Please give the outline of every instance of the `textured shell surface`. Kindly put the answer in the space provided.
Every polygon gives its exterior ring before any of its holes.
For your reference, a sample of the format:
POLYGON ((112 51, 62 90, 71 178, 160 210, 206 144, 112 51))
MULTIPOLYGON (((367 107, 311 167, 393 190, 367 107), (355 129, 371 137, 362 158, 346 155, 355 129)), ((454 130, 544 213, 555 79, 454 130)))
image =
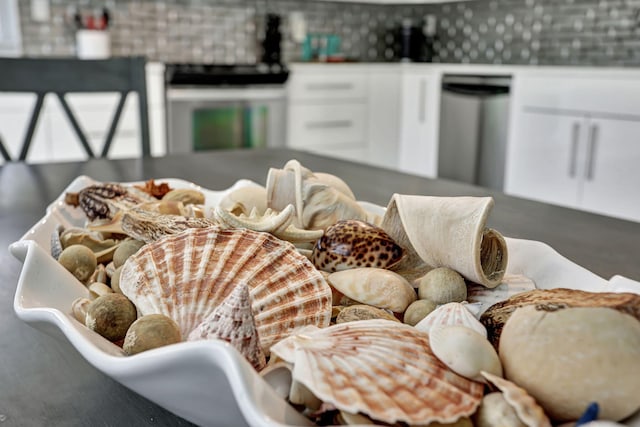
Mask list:
POLYGON ((322 329, 309 329, 281 341, 272 347, 272 353, 293 363, 293 378, 303 384, 324 402, 350 413, 362 413, 376 420, 390 423, 401 422, 424 425, 434 421, 451 422, 474 413, 481 401, 484 386, 454 373, 435 357, 430 348, 428 335, 402 323, 378 319, 341 323, 322 329))
POLYGON ((343 220, 336 223, 325 230, 325 234, 318 240, 314 246, 311 259, 316 268, 330 272, 359 267, 391 268, 402 259, 404 252, 402 247, 395 243, 393 239, 382 229, 369 223, 358 220, 343 220))
POLYGON ((492 305, 518 294, 536 289, 535 283, 529 278, 523 275, 517 274, 506 274, 501 282, 497 287, 490 289, 484 286, 472 283, 467 284, 467 301, 471 304, 478 306, 480 315, 492 305))
POLYGON ((551 427, 550 421, 541 406, 522 388, 512 382, 498 376, 483 371, 481 374, 484 378, 499 389, 503 394, 505 399, 516 412, 521 421, 529 427, 551 427))
POLYGON ((174 319, 181 329, 182 335, 186 337, 226 298, 239 283, 246 283, 250 290, 252 309, 262 348, 267 352, 271 345, 301 327, 308 325, 324 327, 329 324, 331 313, 331 289, 322 276, 305 257, 297 253, 294 246, 268 234, 242 229, 222 230, 214 227, 190 229, 179 234, 168 236, 146 245, 126 261, 120 276, 120 289, 136 306, 141 315, 156 313, 164 314, 174 319))
POLYGON ((430 345, 434 354, 447 366, 455 372, 474 381, 484 381, 480 371, 486 371, 499 376, 503 375, 502 365, 497 352, 486 338, 474 330, 460 325, 436 326, 431 328, 429 332, 430 345))
POLYGON ((486 338, 487 336, 487 330, 467 307, 468 304, 464 303, 453 302, 442 305, 438 307, 414 326, 419 330, 428 333, 432 326, 450 326, 455 325, 464 326, 474 330, 486 338))
POLYGON ((259 372, 266 364, 266 357, 260 345, 259 338, 252 311, 248 286, 244 283, 239 283, 224 301, 211 312, 188 336, 188 340, 215 339, 220 339, 228 342, 236 348, 252 365, 259 372))
POLYGON ((379 268, 355 268, 331 273, 328 278, 330 285, 349 298, 359 302, 398 313, 404 312, 408 305, 417 299, 415 290, 407 280, 398 274, 391 271, 379 268))
POLYGON ((521 292, 509 298, 494 304, 484 311, 480 318, 481 323, 487 328, 488 335, 494 347, 498 348, 500 337, 503 327, 514 311, 518 308, 530 305, 535 305, 548 310, 552 310, 558 307, 608 307, 630 315, 640 320, 640 295, 632 293, 602 292, 592 292, 563 288, 556 288, 552 289, 537 289, 525 292, 521 292))

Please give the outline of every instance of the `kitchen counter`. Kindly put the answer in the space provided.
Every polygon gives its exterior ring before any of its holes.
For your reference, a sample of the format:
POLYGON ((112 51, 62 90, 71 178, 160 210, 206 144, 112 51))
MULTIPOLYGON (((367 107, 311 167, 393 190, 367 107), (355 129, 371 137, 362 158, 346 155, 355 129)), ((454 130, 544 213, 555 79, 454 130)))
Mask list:
MULTIPOLYGON (((0 423, 7 426, 53 425, 58 426, 96 425, 185 426, 190 424, 118 384, 87 363, 68 342, 55 340, 28 326, 15 316, 12 304, 21 265, 7 250, 9 244, 17 240, 44 215, 46 208, 76 176, 84 174, 103 181, 130 181, 166 177, 182 178, 212 189, 225 189, 242 177, 264 184, 269 167, 281 167, 293 157, 312 170, 336 174, 349 184, 359 199, 385 205, 393 193, 452 196, 456 195, 493 196, 496 203, 488 224, 510 237, 539 240, 549 244, 566 257, 605 278, 618 274, 640 281, 640 264, 636 261, 640 248, 640 224, 610 218, 507 196, 498 192, 442 180, 433 180, 392 171, 285 149, 266 150, 214 152, 130 160, 91 160, 83 162, 31 165, 16 163, 0 166, 0 196, 2 211, 0 218, 0 258, 4 266, 0 271, 0 299, 3 305, 0 315, 0 423)), ((220 425, 239 426, 239 419, 220 419, 220 425)))

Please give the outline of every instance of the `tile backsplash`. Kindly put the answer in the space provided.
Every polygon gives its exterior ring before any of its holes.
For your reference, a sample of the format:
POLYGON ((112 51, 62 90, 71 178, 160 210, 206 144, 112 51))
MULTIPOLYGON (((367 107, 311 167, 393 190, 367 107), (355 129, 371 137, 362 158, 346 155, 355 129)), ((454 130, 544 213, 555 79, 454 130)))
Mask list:
POLYGON ((416 26, 421 26, 425 15, 435 15, 437 32, 433 42, 433 62, 450 62, 561 65, 599 65, 640 66, 640 0, 478 0, 463 2, 421 5, 381 5, 303 0, 74 0, 50 0, 50 19, 44 23, 31 20, 30 1, 20 2, 20 11, 24 54, 28 56, 67 56, 75 54, 75 30, 72 17, 75 10, 86 11, 106 6, 111 12, 111 50, 113 55, 146 55, 149 59, 168 62, 251 63, 258 61, 261 54, 260 41, 262 37, 267 12, 282 15, 282 51, 285 62, 301 59, 302 46, 291 38, 289 15, 292 11, 301 12, 305 18, 307 34, 333 34, 340 37, 342 51, 348 58, 363 61, 396 61, 398 48, 397 31, 403 19, 411 19, 416 26))

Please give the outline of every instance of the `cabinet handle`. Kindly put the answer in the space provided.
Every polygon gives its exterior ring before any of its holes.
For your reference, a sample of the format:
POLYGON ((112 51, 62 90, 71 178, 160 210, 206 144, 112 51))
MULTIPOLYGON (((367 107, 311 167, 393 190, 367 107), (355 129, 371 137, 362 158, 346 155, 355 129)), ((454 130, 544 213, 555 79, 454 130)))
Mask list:
POLYGON ((330 120, 328 121, 323 121, 309 122, 305 125, 307 129, 316 129, 337 128, 347 128, 352 126, 353 122, 350 120, 330 120))
POLYGON ((420 80, 419 97, 419 103, 418 107, 419 113, 419 123, 425 123, 426 117, 426 81, 423 79, 420 80))
POLYGON ((344 83, 339 82, 335 83, 310 83, 305 86, 309 90, 346 90, 353 89, 354 85, 353 83, 344 82, 344 83))
POLYGON ((578 150, 580 125, 578 122, 574 122, 572 130, 572 135, 570 153, 569 172, 569 176, 573 179, 576 175, 577 151, 578 150))
POLYGON ((588 153, 586 175, 586 179, 590 181, 594 179, 595 158, 599 128, 597 124, 593 124, 590 129, 588 148, 588 153))

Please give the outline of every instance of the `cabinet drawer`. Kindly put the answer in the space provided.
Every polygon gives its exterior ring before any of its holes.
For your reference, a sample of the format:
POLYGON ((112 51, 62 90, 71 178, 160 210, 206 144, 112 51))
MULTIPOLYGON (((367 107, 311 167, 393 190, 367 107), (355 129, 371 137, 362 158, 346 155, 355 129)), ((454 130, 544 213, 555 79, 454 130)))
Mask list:
POLYGON ((366 97, 367 75, 363 73, 356 73, 350 74, 341 73, 340 75, 322 74, 306 74, 300 75, 292 74, 288 82, 289 100, 294 102, 299 101, 336 100, 341 99, 360 99, 364 100, 366 97))
POLYGON ((640 117, 640 79, 619 79, 600 77, 577 77, 522 76, 514 78, 514 91, 513 102, 520 108, 536 108, 581 112, 587 113, 598 116, 616 115, 640 117))
POLYGON ((306 148, 316 146, 322 146, 326 147, 344 144, 355 144, 364 145, 366 138, 366 107, 362 105, 299 105, 290 107, 289 118, 289 145, 293 148, 306 148))

